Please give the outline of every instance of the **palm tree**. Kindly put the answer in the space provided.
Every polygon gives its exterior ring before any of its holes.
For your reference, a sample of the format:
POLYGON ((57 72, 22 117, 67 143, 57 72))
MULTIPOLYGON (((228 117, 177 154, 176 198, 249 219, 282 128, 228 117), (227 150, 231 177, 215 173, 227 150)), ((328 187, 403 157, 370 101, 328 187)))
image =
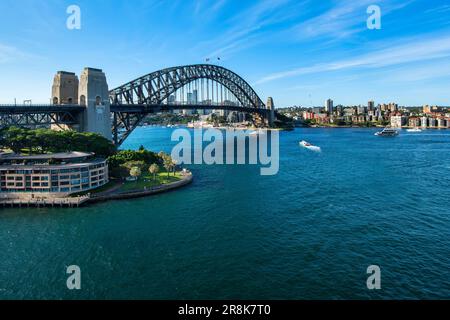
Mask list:
POLYGON ((138 167, 134 167, 130 169, 130 176, 134 177, 136 180, 137 183, 138 178, 142 173, 140 168, 138 167))
POLYGON ((160 169, 158 165, 154 163, 155 164, 150 165, 149 168, 149 173, 152 174, 153 174, 153 179, 156 180, 156 175, 159 171, 159 169, 160 169))

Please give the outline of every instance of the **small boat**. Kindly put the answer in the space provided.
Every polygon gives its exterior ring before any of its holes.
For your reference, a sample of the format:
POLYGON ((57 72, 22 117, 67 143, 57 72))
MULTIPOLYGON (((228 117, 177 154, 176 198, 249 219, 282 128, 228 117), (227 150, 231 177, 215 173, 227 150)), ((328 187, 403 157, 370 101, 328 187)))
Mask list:
POLYGON ((408 129, 405 131, 409 132, 414 133, 422 132, 422 130, 418 128, 414 128, 412 129, 408 129))
POLYGON ((310 143, 305 141, 302 141, 298 144, 303 147, 308 149, 312 151, 319 152, 321 152, 321 148, 317 146, 315 146, 311 144, 310 143))
POLYGON ((382 130, 383 131, 377 132, 374 134, 377 136, 391 137, 399 135, 399 132, 397 130, 390 128, 387 127, 382 130))
POLYGON ((253 136, 254 135, 258 135, 258 131, 252 131, 248 134, 253 136))

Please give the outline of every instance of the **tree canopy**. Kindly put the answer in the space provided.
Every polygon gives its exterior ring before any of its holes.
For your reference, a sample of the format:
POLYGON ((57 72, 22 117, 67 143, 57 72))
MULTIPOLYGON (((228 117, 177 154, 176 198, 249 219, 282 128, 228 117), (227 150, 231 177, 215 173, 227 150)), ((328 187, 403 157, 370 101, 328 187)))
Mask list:
POLYGON ((57 131, 49 129, 32 129, 13 127, 8 127, 0 130, 0 147, 10 149, 16 153, 28 152, 29 153, 51 153, 77 151, 84 152, 93 152, 98 156, 107 158, 116 152, 116 148, 111 141, 98 134, 87 132, 82 133, 70 130, 64 131, 57 131))

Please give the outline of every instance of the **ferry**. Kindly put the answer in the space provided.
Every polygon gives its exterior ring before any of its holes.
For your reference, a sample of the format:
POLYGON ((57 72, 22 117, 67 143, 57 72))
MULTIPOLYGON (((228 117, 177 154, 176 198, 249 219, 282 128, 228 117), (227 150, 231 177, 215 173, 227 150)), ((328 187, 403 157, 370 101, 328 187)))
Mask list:
POLYGON ((414 128, 412 129, 407 129, 407 132, 416 133, 422 132, 422 130, 418 128, 414 128))
POLYGON ((377 132, 374 134, 377 136, 391 137, 399 135, 399 132, 397 130, 390 128, 387 127, 382 130, 383 131, 377 132))
POLYGON ((302 141, 298 144, 303 147, 312 151, 319 152, 321 152, 321 148, 317 146, 315 146, 311 144, 310 143, 305 141, 302 141))

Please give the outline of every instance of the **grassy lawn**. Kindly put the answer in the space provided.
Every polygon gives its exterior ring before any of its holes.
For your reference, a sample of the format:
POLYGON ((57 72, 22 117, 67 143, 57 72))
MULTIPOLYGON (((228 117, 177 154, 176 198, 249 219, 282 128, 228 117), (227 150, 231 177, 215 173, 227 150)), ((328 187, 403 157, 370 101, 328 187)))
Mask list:
POLYGON ((148 173, 144 174, 136 181, 130 181, 125 182, 123 186, 120 189, 121 192, 133 191, 136 190, 140 191, 146 189, 144 188, 149 188, 157 186, 164 184, 175 182, 181 180, 182 177, 180 172, 176 172, 174 176, 173 172, 169 174, 169 178, 167 175, 167 172, 161 172, 156 175, 155 181, 152 175, 148 173))
POLYGON ((118 181, 114 180, 112 180, 105 184, 105 185, 92 190, 84 191, 77 193, 71 195, 71 197, 75 197, 80 196, 87 195, 88 193, 93 195, 96 194, 106 191, 116 185, 118 181))

